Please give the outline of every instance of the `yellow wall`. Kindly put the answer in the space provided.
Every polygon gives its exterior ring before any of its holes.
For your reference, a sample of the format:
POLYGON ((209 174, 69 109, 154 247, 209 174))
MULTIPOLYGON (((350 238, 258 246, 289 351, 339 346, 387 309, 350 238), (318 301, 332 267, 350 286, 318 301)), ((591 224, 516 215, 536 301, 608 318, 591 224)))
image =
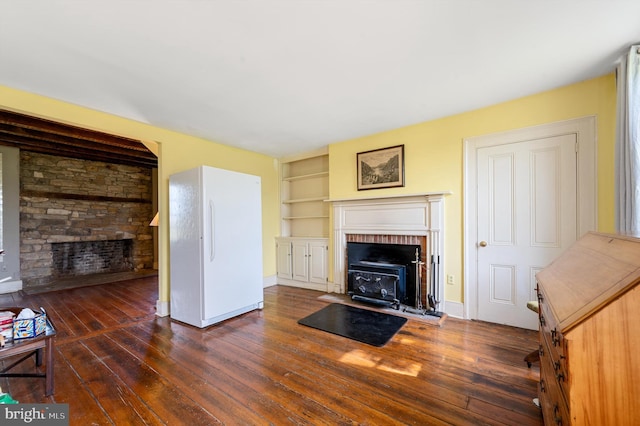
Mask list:
MULTIPOLYGON (((614 232, 614 179, 615 97, 615 78, 612 73, 598 78, 474 111, 329 145, 330 199, 378 197, 390 195, 445 191, 453 191, 445 200, 445 258, 444 273, 455 276, 455 285, 446 285, 446 300, 463 302, 463 140, 471 137, 592 115, 597 118, 598 158, 598 226, 600 231, 614 232), (358 192, 356 182, 356 153, 400 144, 405 144, 405 187, 358 192)), ((451 96, 464 96, 453 92, 451 96)))
MULTIPOLYGON (((456 285, 446 285, 446 299, 452 301, 463 302, 463 187, 463 139, 476 136, 591 115, 597 116, 598 158, 598 226, 600 231, 614 232, 614 196, 615 76, 610 74, 598 78, 474 111, 329 145, 330 183, 330 199, 366 197, 441 191, 453 191, 445 200, 445 258, 444 273, 455 276, 456 285), (405 187, 358 192, 356 188, 355 153, 400 144, 405 144, 405 187)), ((263 228, 264 276, 274 275, 276 267, 274 241, 279 232, 277 166, 276 161, 269 157, 237 149, 140 123, 0 86, 0 108, 11 110, 93 129, 157 143, 160 155, 159 172, 159 198, 161 215, 167 216, 168 208, 168 176, 174 172, 204 164, 260 175, 263 183, 263 228)), ((165 220, 160 225, 160 301, 168 301, 168 228, 165 220)))
POLYGON ((263 276, 272 276, 276 274, 275 246, 274 239, 279 233, 278 174, 276 159, 267 156, 230 147, 126 119, 20 91, 0 86, 0 108, 96 130, 150 142, 149 145, 154 153, 159 153, 158 185, 159 210, 161 215, 159 230, 159 301, 169 302, 169 256, 168 221, 161 219, 168 216, 168 179, 172 173, 203 165, 218 167, 260 176, 262 180, 263 230, 263 276))

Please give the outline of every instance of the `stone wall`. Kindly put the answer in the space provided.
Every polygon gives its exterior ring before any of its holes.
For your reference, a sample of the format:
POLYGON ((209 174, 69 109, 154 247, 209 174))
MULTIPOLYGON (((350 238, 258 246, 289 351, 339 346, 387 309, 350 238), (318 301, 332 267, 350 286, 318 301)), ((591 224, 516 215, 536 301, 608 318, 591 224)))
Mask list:
POLYGON ((145 168, 74 159, 21 151, 20 164, 20 210, 21 276, 24 288, 50 284, 55 279, 52 244, 61 242, 100 241, 129 239, 133 241, 133 270, 153 269, 153 249, 152 228, 147 225, 155 213, 152 209, 152 170, 145 168))

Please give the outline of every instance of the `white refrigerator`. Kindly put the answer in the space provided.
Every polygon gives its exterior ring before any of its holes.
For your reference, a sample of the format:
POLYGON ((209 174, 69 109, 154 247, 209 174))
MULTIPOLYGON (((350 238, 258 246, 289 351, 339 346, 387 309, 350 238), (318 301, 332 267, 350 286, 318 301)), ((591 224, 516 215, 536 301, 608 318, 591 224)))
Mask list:
POLYGON ((205 166, 196 168, 171 175, 169 188, 170 214, 170 314, 172 319, 199 327, 205 327, 253 310, 263 308, 263 276, 261 206, 261 177, 205 166))

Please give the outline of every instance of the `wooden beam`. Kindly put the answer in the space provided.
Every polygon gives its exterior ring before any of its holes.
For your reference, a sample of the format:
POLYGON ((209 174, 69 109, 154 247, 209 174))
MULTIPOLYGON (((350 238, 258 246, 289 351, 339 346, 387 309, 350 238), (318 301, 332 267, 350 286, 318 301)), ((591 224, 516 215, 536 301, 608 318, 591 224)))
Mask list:
POLYGON ((11 146, 27 151, 97 161, 153 168, 157 166, 157 157, 140 141, 110 134, 77 127, 16 113, 0 110, 0 145, 11 146))

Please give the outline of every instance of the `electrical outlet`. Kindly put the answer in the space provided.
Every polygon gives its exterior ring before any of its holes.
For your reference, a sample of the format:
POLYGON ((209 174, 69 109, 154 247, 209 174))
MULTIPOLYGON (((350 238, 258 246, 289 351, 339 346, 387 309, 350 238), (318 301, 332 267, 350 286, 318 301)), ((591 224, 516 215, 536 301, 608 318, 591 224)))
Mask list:
POLYGON ((452 285, 455 283, 454 276, 452 274, 448 274, 447 277, 447 284, 452 285))

